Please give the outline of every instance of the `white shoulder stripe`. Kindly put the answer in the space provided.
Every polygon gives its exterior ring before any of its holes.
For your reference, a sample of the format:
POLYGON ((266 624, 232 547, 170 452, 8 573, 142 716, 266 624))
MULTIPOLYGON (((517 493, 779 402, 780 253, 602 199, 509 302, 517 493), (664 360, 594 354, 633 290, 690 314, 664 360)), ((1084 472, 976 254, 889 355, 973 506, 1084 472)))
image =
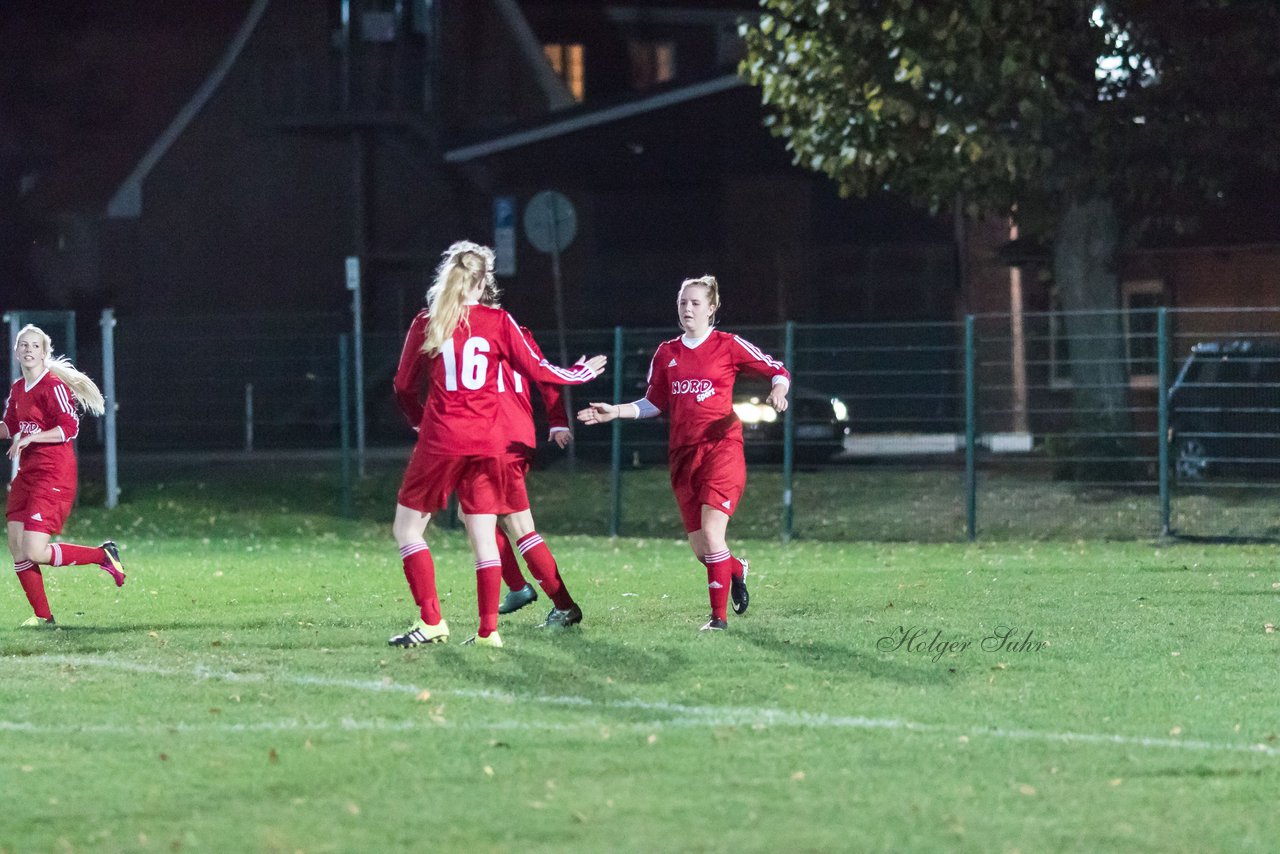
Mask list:
POLYGON ((62 412, 75 416, 77 415, 75 407, 71 402, 69 393, 66 387, 62 385, 57 385, 54 390, 56 399, 62 412))
POLYGON ((784 364, 765 353, 756 346, 737 335, 733 335, 734 340, 756 359, 764 362, 772 368, 782 368, 784 364))
POLYGON ((570 381, 585 382, 593 379, 597 376, 584 366, 576 366, 570 370, 553 364, 547 359, 538 355, 520 330, 519 325, 508 312, 505 317, 515 329, 517 338, 526 348, 532 358, 558 376, 570 381))

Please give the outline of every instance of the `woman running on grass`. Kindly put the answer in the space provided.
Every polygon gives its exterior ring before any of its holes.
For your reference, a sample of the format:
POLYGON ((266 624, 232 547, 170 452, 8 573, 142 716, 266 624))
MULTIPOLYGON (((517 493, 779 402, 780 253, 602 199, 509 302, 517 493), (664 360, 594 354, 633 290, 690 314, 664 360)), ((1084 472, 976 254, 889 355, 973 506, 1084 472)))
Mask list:
MULTIPOLYGON (((496 630, 501 585, 499 552, 496 543, 496 517, 529 509, 523 478, 514 473, 508 452, 511 439, 501 427, 500 372, 504 364, 534 381, 561 385, 586 383, 601 374, 607 361, 601 354, 568 368, 554 366, 535 354, 508 312, 479 303, 490 277, 492 250, 464 240, 447 249, 427 298, 427 308, 413 320, 407 335, 395 381, 397 399, 403 405, 418 393, 413 379, 425 375, 429 387, 417 428, 419 435, 400 488, 392 531, 403 559, 404 569, 420 618, 404 633, 388 640, 391 645, 406 647, 446 641, 450 632, 442 616, 435 586, 434 564, 424 534, 432 513, 444 508, 450 493, 457 491, 476 565, 479 630, 467 643, 499 647, 503 644, 496 630)), ((415 415, 416 407, 406 407, 406 416, 415 415)))
POLYGON ((586 424, 604 423, 617 418, 646 418, 664 414, 669 418, 669 462, 671 483, 693 553, 706 568, 712 616, 701 630, 727 629, 727 602, 731 594, 735 614, 746 613, 749 598, 745 581, 749 562, 733 557, 726 543, 727 525, 745 489, 746 474, 742 426, 732 407, 733 385, 737 375, 744 372, 772 379, 772 386, 766 402, 778 412, 786 411, 790 376, 784 365, 741 337, 713 329, 715 314, 721 306, 717 279, 709 275, 683 281, 678 292, 677 309, 684 335, 660 344, 650 364, 646 396, 627 404, 592 403, 577 415, 586 424))
POLYGON ((17 474, 11 484, 6 509, 8 543, 17 576, 34 613, 23 626, 55 626, 39 566, 95 565, 110 573, 117 587, 124 585, 125 577, 116 544, 109 540, 98 547, 49 542, 52 536, 60 532, 74 505, 77 489, 77 462, 72 443, 79 431, 79 408, 100 416, 104 411, 104 398, 94 382, 63 357, 52 356, 52 339, 40 328, 28 324, 19 332, 14 350, 22 375, 12 384, 5 408, 0 438, 11 440, 7 456, 18 464, 17 474))

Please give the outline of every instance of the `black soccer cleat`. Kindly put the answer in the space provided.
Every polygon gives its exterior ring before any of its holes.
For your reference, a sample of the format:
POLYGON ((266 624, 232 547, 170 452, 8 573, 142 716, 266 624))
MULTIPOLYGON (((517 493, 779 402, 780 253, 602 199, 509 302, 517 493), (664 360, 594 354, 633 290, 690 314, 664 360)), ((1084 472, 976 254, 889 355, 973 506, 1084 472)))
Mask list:
POLYGON ((402 634, 391 637, 388 641, 389 645, 398 647, 407 648, 428 644, 447 643, 449 636, 449 630, 444 620, 435 625, 429 625, 420 617, 411 628, 402 634))
POLYGON ((583 616, 581 609, 576 604, 568 609, 553 608, 546 619, 538 628, 566 628, 581 623, 583 616))
POLYGON ((711 617, 707 623, 700 628, 700 631, 723 631, 727 629, 727 621, 721 618, 711 617))
POLYGON ((526 583, 523 587, 510 590, 505 596, 497 611, 500 615, 514 612, 537 600, 538 596, 531 584, 526 583))
POLYGON ((749 562, 742 558, 742 577, 731 577, 730 596, 734 613, 741 616, 747 611, 749 604, 749 595, 745 580, 748 573, 749 562))

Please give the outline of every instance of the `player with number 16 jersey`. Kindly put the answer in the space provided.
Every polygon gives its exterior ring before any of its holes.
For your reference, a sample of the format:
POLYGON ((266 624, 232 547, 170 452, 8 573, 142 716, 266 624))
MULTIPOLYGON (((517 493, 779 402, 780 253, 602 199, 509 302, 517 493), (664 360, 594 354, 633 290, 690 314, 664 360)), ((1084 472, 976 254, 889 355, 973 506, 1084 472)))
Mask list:
POLYGON ((425 532, 432 513, 445 507, 450 493, 457 493, 475 559, 480 626, 470 643, 497 647, 503 645, 496 631, 500 589, 500 560, 495 538, 497 517, 529 509, 523 476, 508 461, 513 439, 503 428, 503 405, 499 381, 504 364, 535 381, 564 385, 584 383, 599 376, 608 360, 600 355, 567 368, 552 365, 531 348, 516 322, 504 311, 479 302, 493 281, 494 254, 490 248, 460 240, 447 250, 427 296, 427 309, 417 314, 408 332, 394 384, 397 401, 419 434, 398 493, 393 531, 420 618, 409 630, 390 639, 391 645, 408 647, 448 640, 448 629, 442 617, 425 532), (418 400, 424 378, 427 387, 425 403, 418 400))
POLYGON ((551 364, 527 340, 514 319, 504 310, 477 304, 470 306, 466 323, 461 324, 436 357, 423 357, 421 350, 430 313, 426 309, 416 316, 408 332, 395 381, 396 396, 403 413, 419 431, 418 447, 429 453, 488 456, 519 452, 527 447, 522 432, 517 434, 500 395, 513 393, 504 389, 513 370, 540 383, 555 385, 581 384, 597 376, 582 363, 566 369, 551 364), (418 399, 424 373, 428 386, 425 405, 418 399))

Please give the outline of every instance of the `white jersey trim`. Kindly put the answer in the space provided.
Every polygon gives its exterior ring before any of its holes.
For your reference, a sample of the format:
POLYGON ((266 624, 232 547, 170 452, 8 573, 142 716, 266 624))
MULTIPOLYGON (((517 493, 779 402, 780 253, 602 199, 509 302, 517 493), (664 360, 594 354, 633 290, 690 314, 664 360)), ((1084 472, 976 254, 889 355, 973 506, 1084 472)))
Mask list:
POLYGON ((35 380, 29 383, 24 383, 24 390, 29 393, 45 376, 49 374, 49 370, 46 368, 35 380))
POLYGON ((533 359, 558 376, 571 381, 586 382, 596 378, 600 375, 593 371, 584 364, 575 364, 573 368, 568 369, 552 364, 544 357, 540 358, 526 339, 520 330, 519 325, 510 314, 506 314, 506 318, 515 329, 517 338, 526 348, 533 359))

